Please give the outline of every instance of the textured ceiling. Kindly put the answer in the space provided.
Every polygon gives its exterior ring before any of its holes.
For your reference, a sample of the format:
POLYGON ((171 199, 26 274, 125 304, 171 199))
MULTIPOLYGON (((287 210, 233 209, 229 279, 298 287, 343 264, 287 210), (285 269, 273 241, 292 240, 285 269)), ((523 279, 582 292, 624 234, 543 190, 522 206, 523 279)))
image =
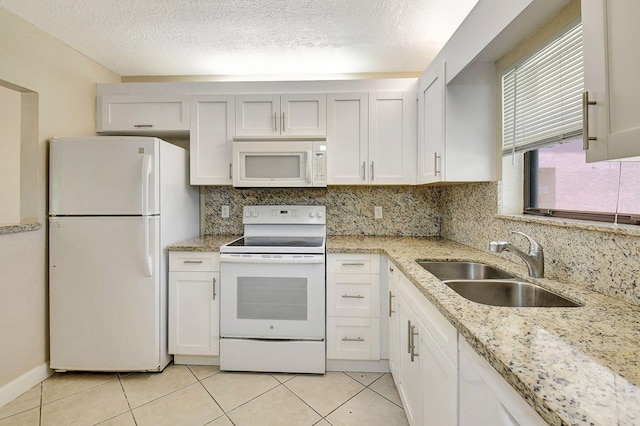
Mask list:
POLYGON ((478 0, 98 0, 0 0, 0 6, 19 16, 119 74, 124 76, 151 75, 308 75, 356 73, 420 72, 424 69, 478 0))

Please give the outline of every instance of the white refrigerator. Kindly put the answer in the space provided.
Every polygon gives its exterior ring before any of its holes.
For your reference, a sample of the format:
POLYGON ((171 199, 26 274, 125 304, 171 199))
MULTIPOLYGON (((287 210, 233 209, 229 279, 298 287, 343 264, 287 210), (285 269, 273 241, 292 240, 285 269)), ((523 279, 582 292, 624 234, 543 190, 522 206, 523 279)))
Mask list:
POLYGON ((164 246, 199 235, 199 189, 189 185, 188 151, 159 139, 148 137, 87 137, 83 138, 54 138, 50 144, 49 193, 49 295, 50 317, 50 367, 57 371, 161 371, 172 360, 167 351, 167 290, 168 256, 164 246))

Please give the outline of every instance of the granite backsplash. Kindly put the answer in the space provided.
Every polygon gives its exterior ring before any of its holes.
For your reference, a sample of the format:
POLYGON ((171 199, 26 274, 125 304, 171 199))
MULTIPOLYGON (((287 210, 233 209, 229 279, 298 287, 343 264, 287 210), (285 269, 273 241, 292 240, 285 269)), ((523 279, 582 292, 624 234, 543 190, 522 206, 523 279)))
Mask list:
MULTIPOLYGON (((500 184, 495 182, 456 185, 442 187, 440 210, 441 218, 440 236, 487 252, 490 240, 503 240, 511 242, 526 251, 529 243, 522 237, 510 233, 513 229, 530 235, 543 246, 545 257, 545 276, 564 282, 574 283, 613 297, 638 305, 640 301, 640 233, 628 227, 626 231, 612 226, 609 231, 587 222, 582 223, 555 221, 553 225, 541 218, 505 217, 497 216, 499 201, 500 184)), ((523 266, 525 262, 512 254, 506 252, 500 254, 523 266)))
POLYGON ((332 186, 327 188, 263 189, 237 189, 227 186, 202 186, 201 191, 201 235, 212 235, 242 234, 242 207, 246 205, 326 205, 328 235, 410 236, 439 236, 440 230, 439 196, 441 188, 418 186, 332 186), (230 207, 230 217, 226 219, 221 218, 221 208, 224 204, 230 207), (374 206, 382 206, 383 219, 374 219, 374 206))

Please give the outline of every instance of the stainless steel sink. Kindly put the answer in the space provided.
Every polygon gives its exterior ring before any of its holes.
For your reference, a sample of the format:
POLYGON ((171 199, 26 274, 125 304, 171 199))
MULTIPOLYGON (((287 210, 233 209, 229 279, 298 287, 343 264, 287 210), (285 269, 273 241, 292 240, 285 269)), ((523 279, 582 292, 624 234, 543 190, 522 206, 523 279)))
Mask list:
POLYGON ((451 280, 444 283, 455 291, 455 292, 469 300, 487 305, 511 307, 578 307, 583 306, 534 284, 519 281, 503 280, 451 280))
POLYGON ((463 261, 439 261, 415 260, 418 264, 442 281, 449 280, 471 280, 498 279, 506 279, 513 278, 513 275, 491 266, 482 263, 463 261))

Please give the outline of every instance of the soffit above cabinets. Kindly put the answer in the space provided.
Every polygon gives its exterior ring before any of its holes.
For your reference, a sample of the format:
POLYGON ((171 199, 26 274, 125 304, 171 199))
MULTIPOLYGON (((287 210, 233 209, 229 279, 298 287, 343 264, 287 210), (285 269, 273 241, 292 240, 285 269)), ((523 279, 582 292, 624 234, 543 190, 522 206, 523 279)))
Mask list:
POLYGON ((122 76, 163 75, 294 75, 315 76, 336 74, 422 72, 473 7, 478 0, 202 0, 196 1, 162 0, 114 0, 99 2, 92 0, 0 0, 0 6, 22 18, 122 76))

